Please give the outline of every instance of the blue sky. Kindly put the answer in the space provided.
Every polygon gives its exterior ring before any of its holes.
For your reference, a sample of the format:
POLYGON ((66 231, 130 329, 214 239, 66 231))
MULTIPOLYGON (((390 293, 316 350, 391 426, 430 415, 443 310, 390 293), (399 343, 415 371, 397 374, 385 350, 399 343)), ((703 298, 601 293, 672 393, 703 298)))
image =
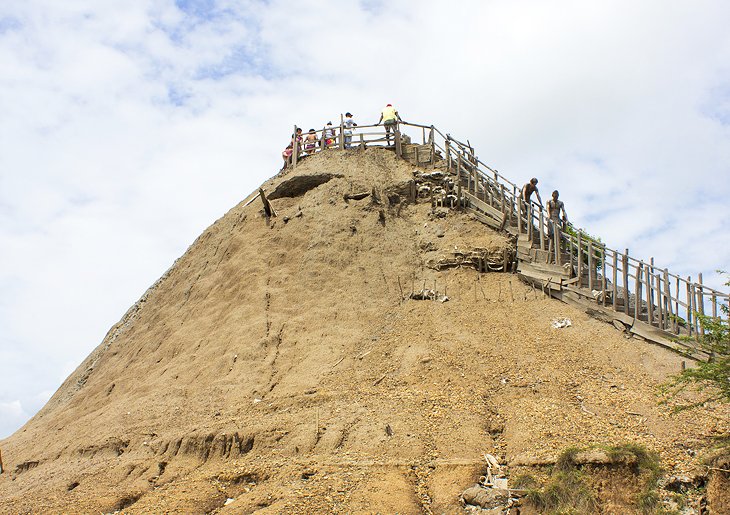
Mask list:
POLYGON ((18 429, 102 339, 105 333, 205 228, 277 171, 291 126, 318 127, 350 110, 360 123, 373 123, 384 103, 395 103, 404 119, 434 125, 474 144, 479 157, 519 184, 537 175, 544 199, 552 189, 559 189, 571 219, 615 248, 625 248, 685 276, 705 272, 705 280, 719 287, 715 268, 730 269, 728 196, 730 171, 730 4, 722 1, 462 1, 382 2, 186 1, 138 0, 129 2, 12 0, 0 3, 0 309, 0 438, 18 429))

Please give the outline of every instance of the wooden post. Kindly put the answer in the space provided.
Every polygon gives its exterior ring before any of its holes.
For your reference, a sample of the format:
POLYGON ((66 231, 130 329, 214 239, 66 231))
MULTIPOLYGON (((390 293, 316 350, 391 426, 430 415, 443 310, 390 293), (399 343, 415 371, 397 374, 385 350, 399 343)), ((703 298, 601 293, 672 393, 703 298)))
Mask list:
POLYGON ((527 222, 528 229, 528 239, 532 245, 534 243, 534 239, 533 212, 532 202, 528 202, 528 224, 527 222))
POLYGON ((694 304, 693 297, 694 297, 691 284, 691 276, 688 276, 686 282, 686 294, 687 316, 686 323, 688 330, 689 337, 693 334, 694 330, 694 323, 693 308, 694 304))
POLYGON ((562 266, 560 254, 561 242, 561 226, 556 221, 553 232, 554 248, 554 259, 555 259, 554 263, 559 266, 562 266))
POLYGON ((434 131, 434 127, 432 124, 429 140, 430 138, 431 154, 431 161, 430 163, 432 168, 435 164, 435 144, 434 131))
POLYGON ((613 267, 612 274, 612 295, 613 307, 614 311, 617 311, 617 277, 618 273, 617 269, 618 265, 618 253, 614 249, 613 253, 612 266, 613 267))
POLYGON ((717 317, 717 297, 715 293, 713 292, 711 296, 712 312, 712 317, 716 319, 717 317))
POLYGON ((693 282, 691 286, 691 292, 693 309, 694 321, 694 328, 696 340, 699 340, 701 333, 701 327, 698 315, 699 313, 698 299, 699 299, 698 289, 693 282))
POLYGON ((661 281, 661 277, 657 272, 655 275, 655 283, 656 299, 657 303, 656 306, 656 310, 658 321, 658 327, 663 330, 664 328, 664 310, 662 304, 663 298, 662 294, 661 281))
POLYGON ((2 459, 2 455, 0 450, 0 473, 1 475, 4 471, 4 470, 2 459))
POLYGON ((463 154, 462 159, 462 164, 466 173, 466 182, 467 180, 466 188, 468 193, 472 192, 471 191, 471 173, 468 166, 468 161, 466 158, 466 154, 463 154))
POLYGON ((516 200, 518 195, 517 192, 517 187, 513 185, 513 192, 509 214, 508 221, 511 227, 513 224, 513 211, 515 211, 516 207, 516 200))
POLYGON ((591 239, 588 239, 587 245, 588 261, 588 287, 591 292, 594 290, 594 276, 595 266, 593 253, 594 251, 593 243, 591 239))
POLYGON ((426 144, 425 127, 422 127, 422 144, 424 145, 426 144))
POLYGON ((292 167, 296 167, 298 159, 298 155, 299 151, 298 146, 297 131, 297 127, 298 126, 294 125, 294 130, 292 138, 292 167))
POLYGON ((402 156, 402 150, 401 135, 398 122, 396 124, 394 132, 395 144, 395 150, 396 154, 400 159, 402 156))
POLYGON ((451 172, 452 164, 451 159, 451 155, 450 140, 448 136, 445 142, 445 148, 447 164, 447 173, 450 174, 451 172))
POLYGON ((506 191, 505 187, 502 183, 500 186, 501 196, 501 209, 503 216, 507 215, 506 191))
POLYGON ((628 268, 629 264, 628 255, 629 249, 627 248, 622 256, 622 265, 623 287, 624 311, 626 315, 630 314, 629 303, 629 283, 628 268))
POLYGON ((518 209, 519 207, 518 216, 518 233, 520 236, 523 232, 523 219, 522 215, 524 208, 524 202, 521 196, 520 196, 518 200, 518 209))
MULTIPOLYGON (((698 273, 698 287, 696 288, 697 296, 698 312, 701 316, 705 316, 704 303, 704 297, 703 278, 702 273, 698 273)), ((702 319, 699 319, 699 331, 701 335, 704 335, 704 325, 702 319)))
POLYGON ((642 297, 642 275, 644 263, 641 260, 636 270, 635 293, 635 302, 634 317, 636 320, 640 320, 642 297))
POLYGON ((647 318, 647 322, 651 325, 653 325, 654 313, 653 290, 652 278, 653 268, 653 263, 654 261, 652 257, 646 267, 645 281, 646 291, 647 318))
POLYGON ((606 247, 604 243, 601 248, 602 265, 602 282, 601 280, 603 296, 602 294, 603 301, 602 303, 605 308, 606 304, 606 292, 607 288, 606 269, 606 247))
MULTIPOLYGON (((677 275, 676 279, 675 288, 676 296, 674 300, 674 314, 677 318, 676 323, 676 331, 678 335, 680 328, 679 325, 679 313, 680 305, 679 307, 680 287, 680 279, 677 275)), ((670 296, 670 302, 672 300, 670 296)))
POLYGON ((341 112, 341 120, 339 133, 340 141, 340 149, 343 150, 345 149, 344 128, 344 116, 341 112))
MULTIPOLYGON (((578 287, 582 287, 582 281, 583 265, 582 258, 583 260, 582 247, 582 233, 579 229, 577 236, 577 267, 578 287)), ((554 223, 554 227, 557 228, 557 224, 554 223)))
POLYGON ((327 148, 326 145, 326 140, 325 135, 326 131, 326 127, 327 126, 323 127, 321 136, 320 141, 320 150, 324 150, 327 148))
POLYGON ((573 236, 569 234, 567 236, 567 240, 569 256, 570 270, 570 274, 569 274, 572 279, 573 276, 574 251, 573 249, 574 247, 573 236))
POLYGON ((546 248, 545 235, 545 231, 543 215, 543 210, 542 206, 538 206, 539 227, 540 235, 540 249, 544 251, 546 248))
POLYGON ((664 283, 665 307, 665 317, 667 320, 667 329, 671 329, 676 335, 678 326, 677 320, 675 314, 672 309, 671 284, 670 286, 668 269, 666 267, 663 272, 664 279, 664 283))
POLYGON ((457 167, 457 192, 458 190, 457 197, 458 195, 457 201, 461 211, 462 197, 462 191, 461 168, 462 166, 461 159, 462 161, 461 154, 458 154, 457 167))

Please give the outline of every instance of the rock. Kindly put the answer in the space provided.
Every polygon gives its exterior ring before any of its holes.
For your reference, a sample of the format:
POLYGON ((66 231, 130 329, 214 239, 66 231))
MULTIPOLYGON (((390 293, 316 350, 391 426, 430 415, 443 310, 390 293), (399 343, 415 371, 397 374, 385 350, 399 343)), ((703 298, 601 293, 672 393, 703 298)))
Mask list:
POLYGON ((224 501, 224 506, 226 506, 234 502, 236 500, 233 498, 227 498, 225 502, 224 501))
POLYGON ((509 491, 495 488, 485 488, 475 485, 463 492, 462 498, 466 504, 470 504, 482 507, 483 508, 494 508, 506 505, 509 501, 509 491))
POLYGON ((420 249, 425 252, 433 251, 437 249, 436 245, 433 242, 429 241, 422 241, 419 245, 420 249))
POLYGON ((622 331, 626 331, 626 327, 622 322, 618 320, 614 320, 613 323, 614 327, 618 330, 622 331))
POLYGON ((342 178, 342 174, 325 173, 321 174, 295 176, 287 180, 283 181, 268 195, 268 199, 271 200, 287 197, 292 198, 302 196, 307 192, 335 178, 342 178))
POLYGON ((435 235, 440 238, 442 238, 445 236, 445 232, 443 228, 439 226, 436 226, 435 231, 435 235))

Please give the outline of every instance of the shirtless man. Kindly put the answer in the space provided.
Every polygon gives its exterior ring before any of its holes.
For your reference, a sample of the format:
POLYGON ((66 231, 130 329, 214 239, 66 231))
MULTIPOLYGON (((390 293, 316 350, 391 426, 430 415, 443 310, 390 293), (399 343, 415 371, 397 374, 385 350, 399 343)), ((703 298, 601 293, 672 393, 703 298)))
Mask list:
POLYGON ((536 193, 537 200, 539 205, 542 206, 542 202, 537 186, 538 182, 538 178, 532 178, 529 182, 524 185, 522 189, 521 194, 523 200, 528 206, 529 204, 532 193, 536 193))
POLYGON ((548 227, 549 235, 552 236, 553 232, 553 226, 556 226, 562 230, 564 224, 568 223, 567 215, 563 202, 559 200, 559 192, 556 190, 552 192, 552 199, 547 202, 548 215, 551 222, 548 227), (561 219, 561 210, 562 212, 562 222, 561 219))

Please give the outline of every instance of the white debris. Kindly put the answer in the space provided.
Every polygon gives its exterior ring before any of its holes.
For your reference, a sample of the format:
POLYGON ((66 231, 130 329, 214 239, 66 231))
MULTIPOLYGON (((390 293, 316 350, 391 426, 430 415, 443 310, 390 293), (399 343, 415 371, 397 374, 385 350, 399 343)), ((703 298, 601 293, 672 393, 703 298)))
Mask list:
POLYGON ((224 504, 224 506, 226 506, 234 502, 236 500, 233 498, 227 498, 224 504))
POLYGON ((572 326, 572 321, 568 318, 558 318, 553 320, 551 324, 552 328, 558 329, 559 328, 563 328, 572 326))

